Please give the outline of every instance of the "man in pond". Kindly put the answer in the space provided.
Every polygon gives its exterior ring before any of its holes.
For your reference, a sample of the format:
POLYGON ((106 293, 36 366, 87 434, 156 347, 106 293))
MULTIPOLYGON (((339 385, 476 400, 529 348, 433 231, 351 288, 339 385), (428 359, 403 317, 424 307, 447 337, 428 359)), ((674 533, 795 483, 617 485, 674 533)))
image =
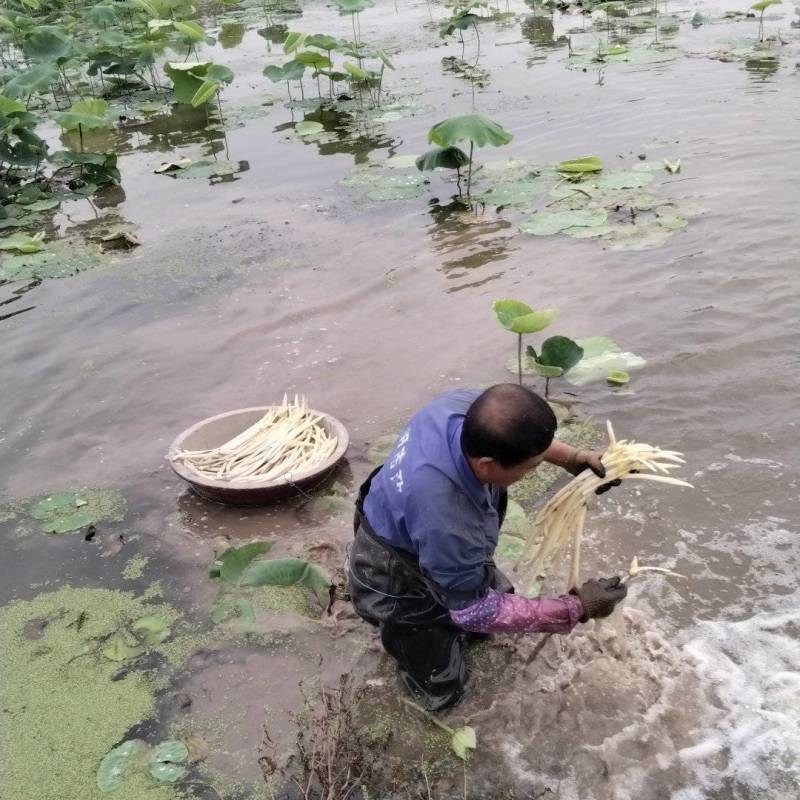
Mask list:
MULTIPOLYGON (((568 633, 577 623, 609 615, 627 592, 619 577, 588 581, 570 594, 554 597, 527 598, 514 594, 512 585, 491 561, 507 505, 507 488, 546 461, 560 466, 573 475, 590 468, 601 478, 606 474, 598 452, 577 449, 555 439, 556 419, 546 400, 518 384, 498 384, 482 392, 475 390, 447 391, 414 414, 384 463, 361 486, 355 518, 355 540, 350 553, 348 569, 351 598, 360 617, 380 627, 383 647, 396 659, 404 686, 431 711, 445 708, 462 698, 466 676, 464 649, 470 639, 497 632, 537 632, 568 633)), ((598 493, 618 484, 619 480, 599 487, 598 493)))

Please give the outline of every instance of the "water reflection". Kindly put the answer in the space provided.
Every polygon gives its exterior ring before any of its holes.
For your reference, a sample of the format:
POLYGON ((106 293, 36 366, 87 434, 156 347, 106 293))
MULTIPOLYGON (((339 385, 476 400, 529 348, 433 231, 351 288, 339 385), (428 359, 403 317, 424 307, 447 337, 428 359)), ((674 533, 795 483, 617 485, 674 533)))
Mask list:
POLYGON ((288 133, 294 130, 297 123, 303 121, 320 123, 324 128, 319 135, 296 137, 306 145, 315 145, 320 155, 352 154, 356 165, 369 163, 369 154, 376 150, 391 149, 395 143, 384 124, 371 118, 368 113, 341 109, 326 103, 305 112, 301 120, 292 108, 291 120, 275 127, 273 131, 288 133))
POLYGON ((763 82, 767 81, 776 74, 780 66, 780 62, 778 58, 774 56, 767 56, 765 57, 749 59, 744 62, 745 68, 751 78, 757 81, 763 82))
POLYGON ((568 40, 566 35, 559 36, 556 40, 555 35, 554 22, 552 16, 528 15, 523 20, 521 24, 521 33, 532 45, 550 48, 559 48, 567 44, 568 40))
POLYGON ((442 256, 439 269, 447 279, 455 282, 450 292, 477 285, 500 276, 502 272, 477 276, 471 274, 474 270, 505 261, 518 248, 511 246, 516 230, 510 222, 495 215, 493 210, 487 213, 485 207, 479 206, 470 211, 459 198, 454 196, 449 202, 442 204, 437 198, 431 201, 428 209, 432 220, 428 227, 435 251, 442 256))
POLYGON ((218 35, 218 40, 224 49, 231 49, 236 47, 242 42, 245 31, 245 27, 242 23, 234 22, 224 22, 222 25, 218 35))

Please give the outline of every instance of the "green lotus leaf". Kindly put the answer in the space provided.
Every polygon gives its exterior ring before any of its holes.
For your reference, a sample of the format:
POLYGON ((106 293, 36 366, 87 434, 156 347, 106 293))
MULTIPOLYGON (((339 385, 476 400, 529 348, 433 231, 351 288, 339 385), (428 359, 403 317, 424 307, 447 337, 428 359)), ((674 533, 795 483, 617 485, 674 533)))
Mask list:
POLYGON ((535 235, 543 236, 556 234, 569 228, 582 227, 594 227, 604 225, 609 217, 605 209, 585 209, 586 210, 542 211, 536 212, 528 221, 521 226, 521 231, 535 235))
POLYGON ((749 7, 752 9, 752 10, 762 12, 771 6, 777 4, 781 4, 782 0, 760 0, 749 7))
POLYGON ((431 128, 428 135, 428 142, 443 147, 449 147, 467 139, 479 147, 490 145, 497 147, 507 144, 513 139, 513 135, 507 131, 498 123, 484 115, 477 113, 452 117, 441 122, 431 128))
POLYGON ((451 170, 458 169, 469 164, 469 156, 462 150, 454 145, 449 147, 441 148, 437 147, 426 152, 415 160, 416 167, 421 171, 431 171, 438 168, 451 170))
POLYGON ((137 657, 145 652, 145 648, 136 640, 122 632, 118 631, 109 638, 101 650, 102 655, 110 660, 118 662, 123 662, 137 657))
POLYGON ((548 326, 552 321, 556 315, 555 309, 542 309, 529 314, 522 315, 515 318, 512 322, 510 329, 513 332, 520 334, 528 334, 537 332, 548 326))
POLYGON ((334 2, 341 14, 354 13, 358 13, 374 6, 375 5, 374 0, 334 0, 334 2))
POLYGON ((565 160, 558 163, 556 169, 559 173, 574 174, 581 174, 598 172, 603 169, 602 160, 596 156, 586 156, 575 159, 565 160))
POLYGON ((73 38, 63 28, 56 26, 40 26, 27 35, 23 43, 23 50, 26 56, 33 61, 48 62, 52 63, 69 57, 73 49, 73 38))
POLYGON ((533 366, 534 372, 542 377, 549 378, 559 377, 563 375, 564 370, 560 367, 541 364, 538 362, 534 362, 533 366))
POLYGON ((109 109, 108 102, 102 99, 76 101, 68 111, 58 114, 55 118, 56 122, 66 131, 75 130, 81 127, 85 129, 97 129, 109 127, 111 123, 108 113, 109 109))
POLYGON ((300 48, 304 46, 307 38, 307 34, 296 32, 288 32, 283 43, 283 49, 284 53, 289 54, 296 51, 300 48))
POLYGON ((496 300, 493 304, 493 310, 499 323, 506 329, 511 330, 511 326, 513 322, 517 317, 533 313, 534 310, 527 304, 519 301, 507 299, 496 300))
POLYGON ((319 122, 311 120, 305 120, 296 124, 295 131, 300 137, 316 134, 324 130, 324 126, 319 122))
POLYGON ((5 84, 3 91, 5 95, 12 98, 27 97, 31 94, 46 92, 50 86, 58 77, 58 69, 53 63, 39 63, 18 72, 5 84))
POLYGON ((197 43, 204 40, 206 36, 205 30, 197 22, 189 20, 183 21, 173 20, 172 24, 175 29, 193 43, 197 43))
POLYGON ((619 189, 640 188, 650 183, 653 179, 653 173, 644 171, 630 171, 605 173, 596 180, 596 186, 605 189, 619 189))
POLYGON ((185 765, 189 755, 187 747, 182 741, 175 739, 162 742, 153 748, 149 761, 149 773, 154 780, 159 783, 173 783, 184 777, 188 771, 185 765))
POLYGON ((623 370, 613 370, 608 373, 606 380, 609 384, 621 386, 627 384, 630 380, 629 373, 623 370))
POLYGON ((295 53, 295 60, 307 66, 317 69, 330 68, 332 64, 329 58, 325 55, 315 51, 307 50, 295 53))
POLYGON ((343 67, 348 74, 357 81, 364 81, 369 77, 368 72, 356 65, 350 62, 343 62, 343 67))
POLYGON ((162 643, 170 636, 171 632, 168 623, 161 618, 155 615, 147 615, 136 620, 131 624, 131 628, 146 645, 154 645, 162 643))
POLYGON ((40 527, 44 532, 58 534, 76 531, 94 522, 94 516, 80 510, 70 514, 61 516, 49 521, 43 522, 40 527))
POLYGON ((200 85, 195 93, 192 97, 191 102, 192 107, 197 108, 203 105, 216 96, 219 89, 219 82, 208 80, 204 80, 200 85))
POLYGON ((340 40, 332 36, 325 34, 313 34, 305 37, 305 45, 307 46, 316 47, 323 50, 330 51, 336 50, 340 44, 340 40))
POLYGON ((97 785, 101 792, 108 793, 119 790, 127 773, 140 767, 149 749, 145 741, 134 739, 124 742, 110 751, 103 757, 97 772, 97 785))
POLYGON ((167 62, 164 66, 164 71, 173 82, 176 102, 190 105, 194 96, 203 84, 205 74, 213 62, 192 62, 188 63, 176 62, 167 62))
POLYGON ((30 254, 35 253, 42 249, 44 238, 44 232, 40 232, 32 236, 24 233, 15 233, 0 239, 0 251, 16 251, 25 254, 30 254))
POLYGON ((99 3, 90 8, 86 14, 86 19, 95 26, 99 28, 116 25, 119 21, 119 16, 116 9, 109 3, 99 3))
POLYGON ((605 379, 610 371, 621 370, 626 371, 630 369, 642 366, 646 363, 644 359, 632 352, 624 352, 617 343, 605 336, 580 338, 575 341, 585 351, 582 359, 568 374, 565 379, 571 384, 579 386, 584 385, 592 381, 605 379))
POLYGON ((209 570, 209 577, 214 578, 219 578, 225 583, 232 585, 238 584, 246 567, 259 556, 267 553, 272 546, 271 542, 262 541, 247 544, 240 547, 230 547, 215 559, 209 570))
POLYGON ((545 340, 542 344, 541 351, 536 359, 538 364, 561 368, 561 374, 568 372, 583 358, 584 351, 574 340, 564 336, 553 336, 545 340))

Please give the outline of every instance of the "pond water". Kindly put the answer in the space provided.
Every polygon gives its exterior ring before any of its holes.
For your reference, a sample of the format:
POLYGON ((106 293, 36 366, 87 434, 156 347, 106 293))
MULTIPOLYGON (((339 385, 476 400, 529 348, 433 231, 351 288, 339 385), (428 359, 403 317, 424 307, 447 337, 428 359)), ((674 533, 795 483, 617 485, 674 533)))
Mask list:
POLYGON ((438 26, 451 12, 439 3, 380 1, 360 14, 361 38, 389 53, 381 108, 364 113, 353 100, 319 111, 314 80, 305 78, 304 100, 260 74, 265 64, 281 64, 283 29, 352 38, 352 20, 321 1, 306 0, 296 13, 265 12, 260 3, 201 7, 198 19, 218 38, 199 55, 232 68, 236 77, 209 112, 168 104, 154 119, 93 135, 96 146, 118 152, 122 188, 107 202, 70 201, 56 213, 47 238, 79 243, 97 225, 124 225, 141 243, 59 278, 0 274, 2 390, 0 412, 4 753, 0 795, 9 800, 101 798, 94 778, 102 755, 127 738, 184 737, 196 745, 187 779, 155 786, 125 785, 116 797, 269 798, 259 758, 284 759, 292 752, 305 696, 345 674, 369 702, 360 704, 359 725, 381 729, 365 797, 502 798, 736 800, 797 798, 800 787, 800 543, 798 522, 797 173, 800 78, 800 20, 789 3, 766 9, 762 45, 756 19, 725 14, 748 9, 748 2, 667 3, 585 15, 508 2, 472 30, 442 40, 438 26), (273 541, 272 554, 308 557, 338 579, 351 528, 347 501, 371 468, 371 446, 399 428, 408 414, 442 389, 505 381, 516 341, 494 321, 491 302, 504 296, 559 310, 550 331, 580 338, 606 335, 640 358, 623 391, 598 380, 576 387, 557 380, 558 393, 575 392, 579 416, 612 421, 619 435, 683 451, 693 491, 648 484, 614 490, 591 511, 584 542, 585 574, 620 572, 636 554, 642 563, 666 565, 688 578, 639 580, 617 618, 566 638, 499 638, 475 651, 471 695, 443 718, 476 728, 479 747, 464 771, 425 720, 397 703, 399 687, 374 634, 339 601, 319 620, 291 593, 262 598, 253 627, 210 623, 217 587, 207 574, 216 551, 255 539, 273 541), (164 460, 171 439, 196 420, 225 410, 270 403, 288 390, 342 419, 352 435, 347 464, 336 474, 338 496, 290 501, 267 509, 228 509, 191 496, 164 460), (564 199, 553 184, 532 186, 543 167, 591 153, 623 186, 657 199, 610 198, 608 230, 590 238, 522 233, 524 221, 564 199), (450 115, 478 110, 515 135, 506 147, 475 149, 474 209, 465 210, 448 173, 417 173, 410 158, 426 151, 428 128, 450 115), (172 637, 141 660, 100 663, 85 641, 110 636, 152 607, 170 624, 172 637), (100 492, 93 534, 43 534, 30 503, 55 491, 100 492), (180 157, 237 163, 236 174, 176 180, 153 170, 180 157), (323 131, 301 137, 294 124, 320 121, 323 131), (647 175, 647 188, 626 185, 632 175, 647 175))

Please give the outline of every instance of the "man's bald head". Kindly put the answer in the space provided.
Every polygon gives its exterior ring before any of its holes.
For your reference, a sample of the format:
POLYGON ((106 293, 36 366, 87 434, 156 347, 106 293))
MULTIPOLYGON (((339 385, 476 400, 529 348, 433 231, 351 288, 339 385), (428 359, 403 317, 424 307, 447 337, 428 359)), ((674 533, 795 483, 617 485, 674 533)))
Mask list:
POLYGON ((470 406, 465 417, 461 437, 461 446, 466 455, 475 458, 491 457, 505 468, 516 466, 544 452, 551 444, 557 425, 555 415, 546 401, 534 392, 517 384, 506 383, 495 385, 484 391, 470 406))

